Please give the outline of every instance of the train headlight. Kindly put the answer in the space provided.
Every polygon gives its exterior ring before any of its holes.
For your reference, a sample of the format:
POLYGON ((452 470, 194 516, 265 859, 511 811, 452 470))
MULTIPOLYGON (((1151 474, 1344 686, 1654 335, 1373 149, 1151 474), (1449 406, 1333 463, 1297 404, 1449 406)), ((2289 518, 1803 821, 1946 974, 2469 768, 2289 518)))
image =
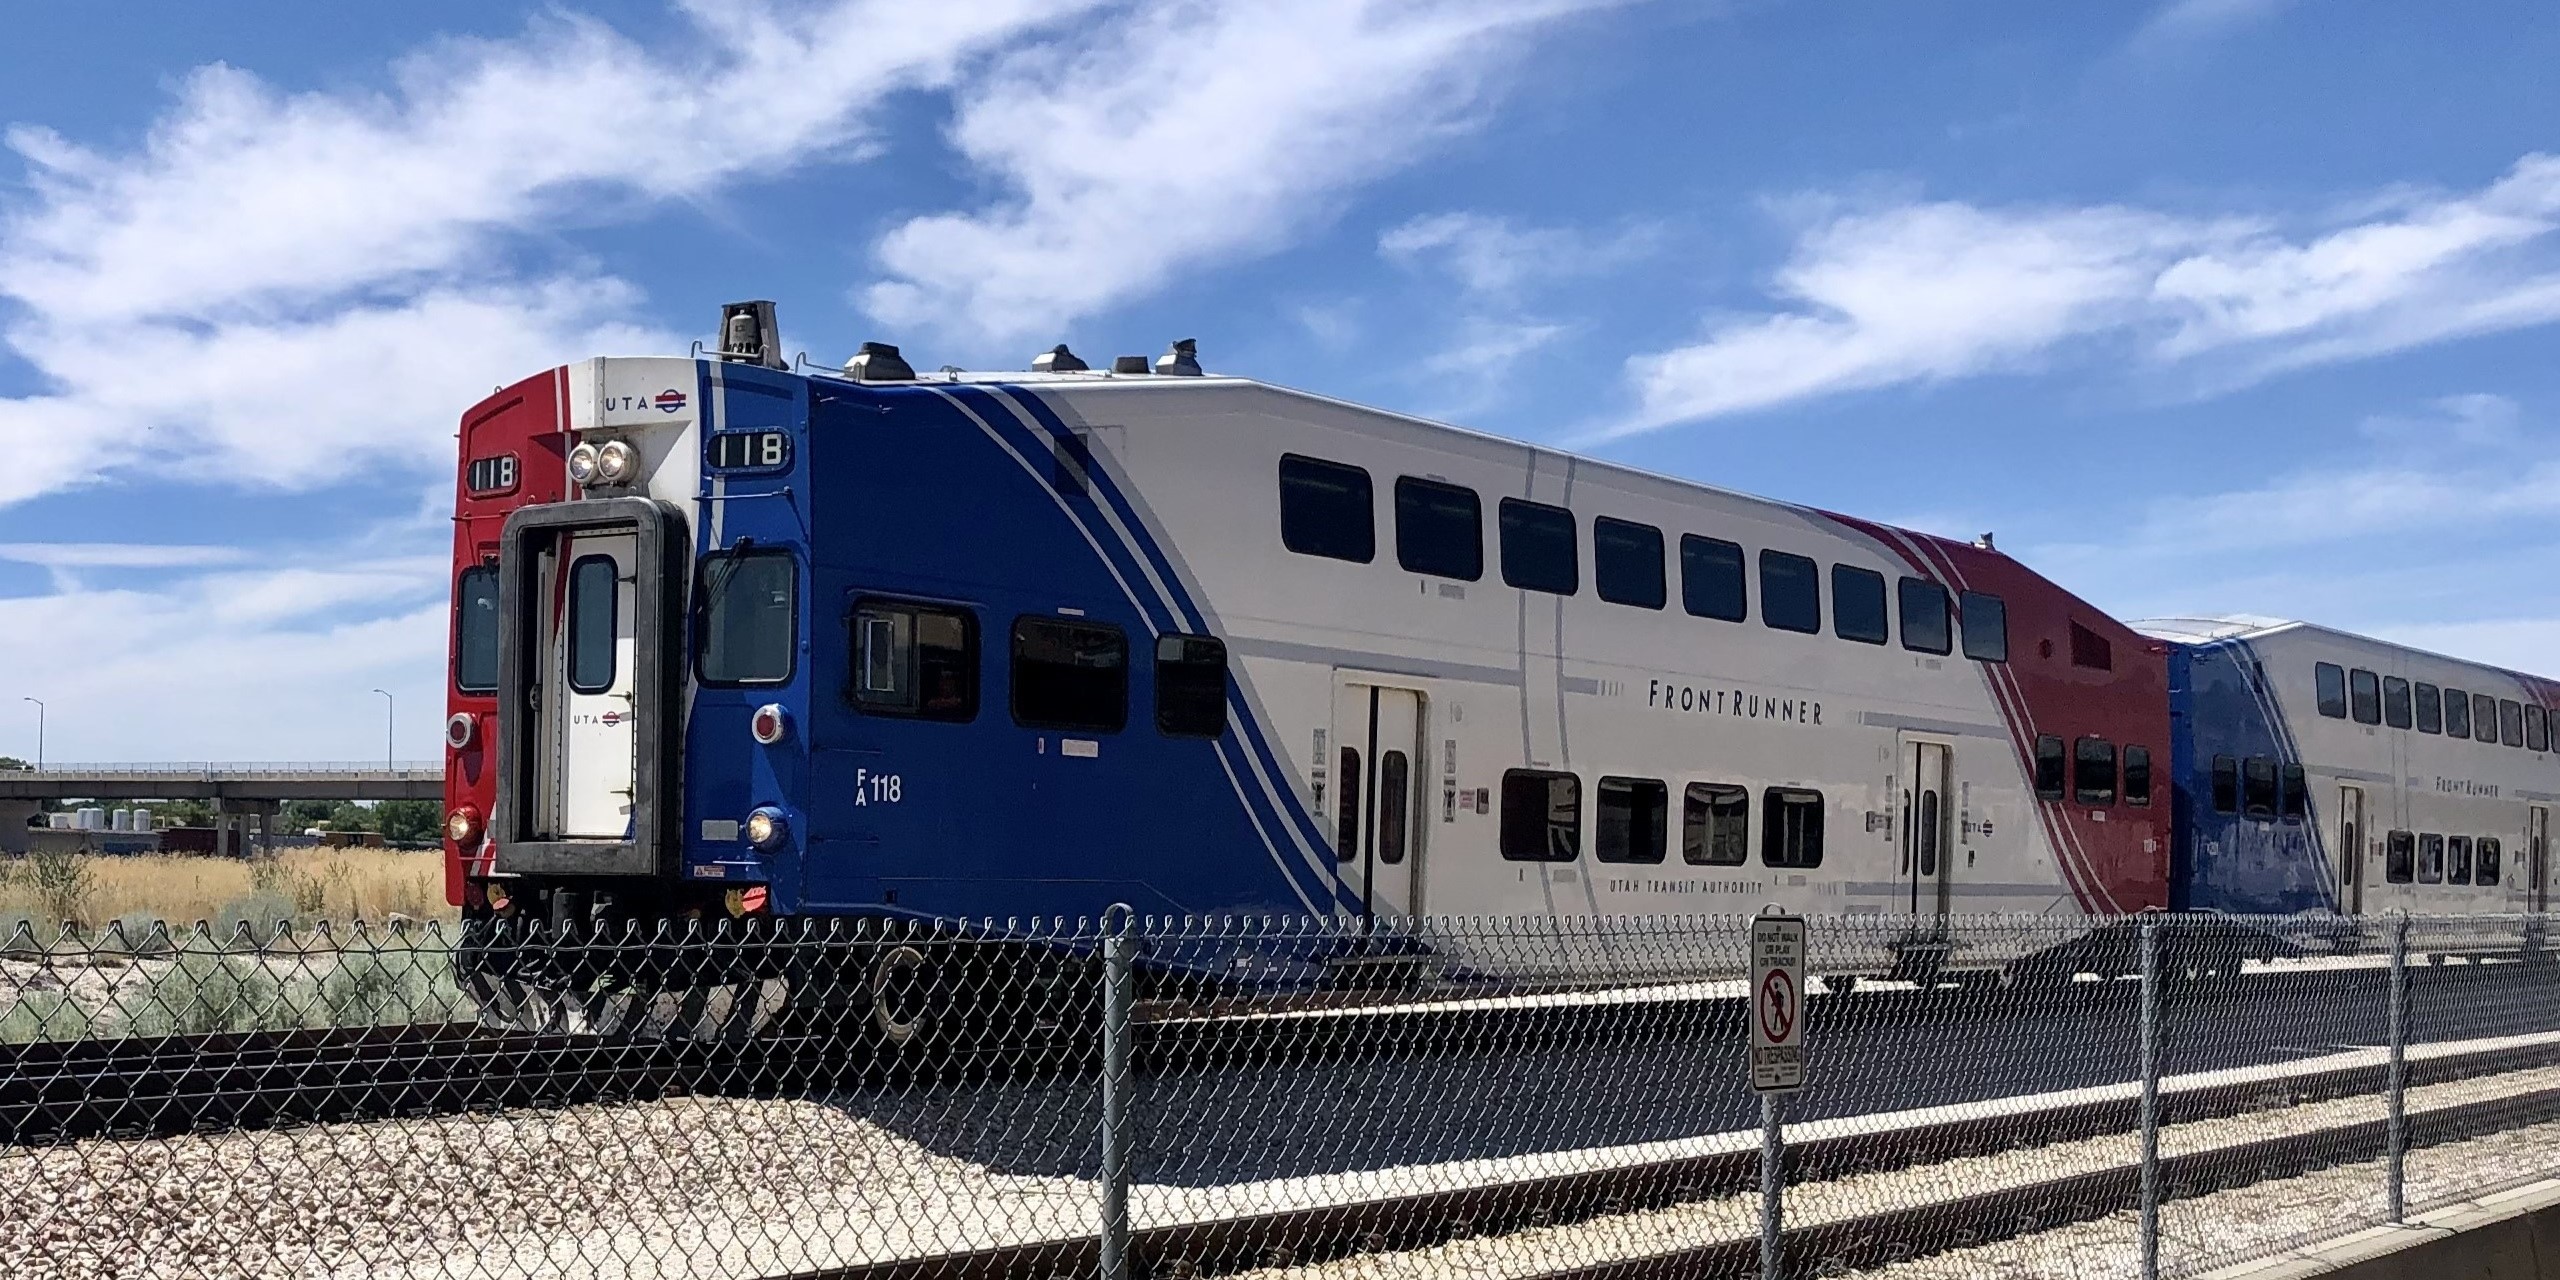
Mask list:
POLYGON ((756 708, 751 719, 751 734, 759 744, 770 746, 781 742, 789 735, 790 721, 786 709, 777 703, 769 703, 756 708))
POLYGON ((789 831, 786 817, 777 809, 768 806, 758 808, 751 812, 745 824, 746 839, 751 846, 759 850, 769 850, 779 847, 787 840, 789 831))
POLYGON ((482 830, 480 813, 473 806, 466 805, 455 808, 447 816, 444 826, 445 835, 455 845, 467 849, 476 845, 482 830))
POLYGON ((637 454, 627 442, 617 440, 605 443, 596 454, 595 471, 597 482, 608 485, 620 485, 633 478, 637 469, 637 454))
POLYGON ((568 454, 567 467, 570 478, 579 485, 586 485, 595 479, 598 470, 599 452, 593 445, 581 443, 568 454))
POLYGON ((447 719, 445 736, 449 747, 457 751, 468 749, 475 739, 476 718, 468 712, 456 712, 447 719))

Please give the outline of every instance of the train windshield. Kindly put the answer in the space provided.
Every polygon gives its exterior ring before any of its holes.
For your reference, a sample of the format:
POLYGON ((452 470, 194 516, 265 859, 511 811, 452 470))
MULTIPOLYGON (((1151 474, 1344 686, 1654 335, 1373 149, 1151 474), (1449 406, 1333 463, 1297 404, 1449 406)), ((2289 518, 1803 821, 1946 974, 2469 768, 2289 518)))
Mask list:
POLYGON ((744 551, 704 558, 696 624, 696 640, 702 680, 715 684, 780 684, 792 676, 797 621, 795 564, 789 553, 781 551, 744 551))
POLYGON ((455 684, 460 691, 468 693, 493 693, 498 681, 499 599, 497 569, 491 565, 467 569, 458 577, 456 593, 455 684))

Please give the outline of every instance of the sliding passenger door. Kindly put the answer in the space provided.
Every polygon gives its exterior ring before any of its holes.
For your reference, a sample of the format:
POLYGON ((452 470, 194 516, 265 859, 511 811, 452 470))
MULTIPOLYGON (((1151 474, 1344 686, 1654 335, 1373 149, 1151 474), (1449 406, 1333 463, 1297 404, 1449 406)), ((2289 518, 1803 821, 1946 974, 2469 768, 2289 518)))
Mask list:
POLYGON ((1909 886, 1908 908, 1915 917, 1942 919, 1949 911, 1952 844, 1948 838, 1952 816, 1950 797, 1951 749, 1942 742, 1905 740, 1901 786, 1904 818, 1901 855, 1902 869, 1909 886))
POLYGON ((1334 844, 1340 875, 1351 886, 1370 917, 1412 915, 1420 912, 1421 809, 1424 711, 1422 694, 1415 690, 1346 681, 1337 685, 1333 719, 1334 844))
POLYGON ((2340 789, 2339 827, 2335 851, 2339 909, 2346 915, 2362 915, 2364 910, 2363 898, 2366 818, 2364 788, 2346 784, 2340 789))
POLYGON ((2541 805, 2529 808, 2526 879, 2527 910, 2535 914, 2549 911, 2549 897, 2553 875, 2550 855, 2549 810, 2541 805))

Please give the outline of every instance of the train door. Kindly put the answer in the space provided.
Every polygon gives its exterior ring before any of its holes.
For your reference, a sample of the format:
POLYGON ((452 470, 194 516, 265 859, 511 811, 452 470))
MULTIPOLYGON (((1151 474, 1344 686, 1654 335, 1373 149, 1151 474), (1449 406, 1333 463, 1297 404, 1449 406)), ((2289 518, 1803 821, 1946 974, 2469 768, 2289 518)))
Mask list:
POLYGON ((541 699, 551 749, 541 771, 550 778, 549 833, 556 839, 621 839, 631 834, 636 760, 635 642, 637 617, 636 536, 627 532, 598 532, 562 537, 556 554, 544 681, 551 696, 541 699))
POLYGON ((2365 791, 2361 786, 2345 785, 2340 788, 2339 824, 2335 856, 2338 881, 2338 908, 2347 915, 2362 915, 2364 910, 2363 895, 2366 849, 2365 791))
POLYGON ((1337 687, 1333 719, 1334 846, 1341 876, 1353 888, 1369 916, 1405 916, 1420 912, 1423 772, 1423 697, 1415 690, 1346 682, 1337 687))
POLYGON ((1949 910, 1952 842, 1948 838, 1953 806, 1949 802, 1951 779, 1951 751, 1945 743, 1905 740, 1901 786, 1904 821, 1901 848, 1902 869, 1909 887, 1909 909, 1914 916, 1943 918, 1949 910))
POLYGON ((2529 808, 2529 819, 2526 849, 2528 865, 2526 871, 2527 910, 2535 914, 2549 911, 2549 897, 2553 875, 2550 856, 2549 810, 2541 805, 2529 808))

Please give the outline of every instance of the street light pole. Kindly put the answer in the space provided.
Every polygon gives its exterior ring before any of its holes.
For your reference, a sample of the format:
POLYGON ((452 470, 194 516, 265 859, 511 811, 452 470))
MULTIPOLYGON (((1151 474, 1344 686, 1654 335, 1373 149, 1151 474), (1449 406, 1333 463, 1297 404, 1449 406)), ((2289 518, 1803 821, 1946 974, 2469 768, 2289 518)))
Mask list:
POLYGON ((43 701, 27 695, 21 700, 33 703, 39 708, 39 724, 36 768, 39 773, 44 770, 45 707, 43 701))
POLYGON ((371 691, 386 697, 386 752, 385 757, 386 773, 393 772, 394 754, 394 729, 396 721, 396 699, 386 690, 376 688, 371 691))

